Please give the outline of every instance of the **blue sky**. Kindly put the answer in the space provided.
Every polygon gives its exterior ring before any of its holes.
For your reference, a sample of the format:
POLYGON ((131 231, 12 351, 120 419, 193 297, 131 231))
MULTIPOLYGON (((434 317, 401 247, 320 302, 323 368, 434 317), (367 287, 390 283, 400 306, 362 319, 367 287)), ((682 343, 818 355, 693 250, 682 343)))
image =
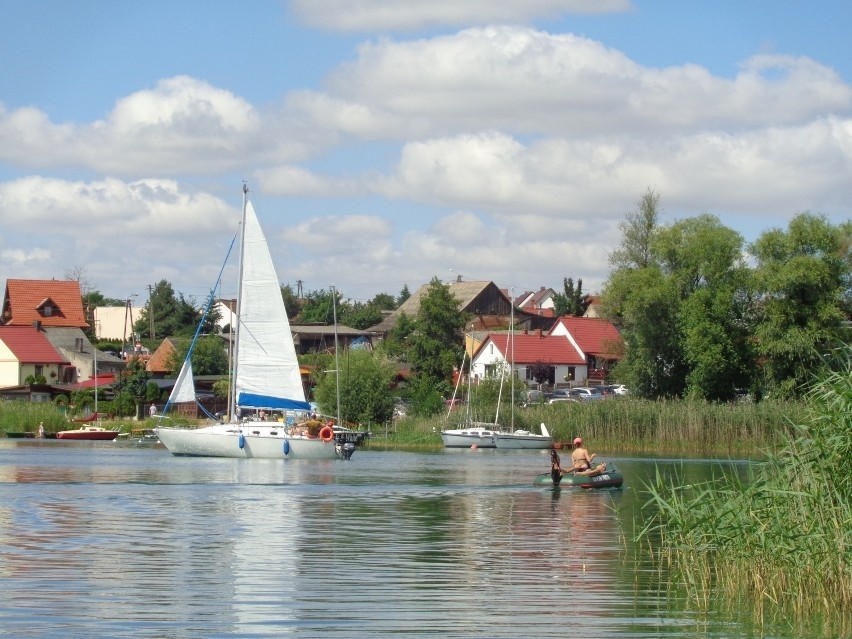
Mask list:
MULTIPOLYGON (((649 187, 660 193, 664 223, 709 212, 751 241, 806 209, 840 223, 852 218, 852 46, 846 32, 852 21, 852 2, 653 2, 618 0, 362 0, 77 2, 0 0, 0 278, 61 278, 74 271, 107 296, 123 298, 165 278, 187 297, 202 298, 212 285, 236 224, 245 179, 272 246, 281 281, 310 291, 335 285, 354 300, 415 288, 435 277, 491 280, 518 293, 544 286, 560 289, 563 277, 582 278, 586 292, 599 291, 609 272, 607 256, 621 240, 618 225, 649 187)), ((220 293, 233 295, 230 270, 220 293)))

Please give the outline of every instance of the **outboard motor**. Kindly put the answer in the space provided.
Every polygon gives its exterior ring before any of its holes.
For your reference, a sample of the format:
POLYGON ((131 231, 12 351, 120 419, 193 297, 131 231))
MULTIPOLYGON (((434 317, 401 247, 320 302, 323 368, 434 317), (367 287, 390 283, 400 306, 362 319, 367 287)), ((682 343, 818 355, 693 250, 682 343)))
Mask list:
POLYGON ((349 460, 355 451, 355 444, 351 442, 345 442, 342 447, 342 458, 345 460, 349 460))

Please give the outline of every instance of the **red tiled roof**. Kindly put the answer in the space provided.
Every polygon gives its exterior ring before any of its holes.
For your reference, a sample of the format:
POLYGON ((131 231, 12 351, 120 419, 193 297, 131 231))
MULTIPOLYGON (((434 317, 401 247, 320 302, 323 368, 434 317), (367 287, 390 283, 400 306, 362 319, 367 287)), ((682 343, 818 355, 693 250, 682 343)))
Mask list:
POLYGON ((87 328, 88 324, 85 319, 80 288, 78 281, 42 280, 28 280, 8 279, 3 305, 2 322, 7 325, 16 326, 31 326, 38 320, 44 327, 66 327, 87 328), (51 314, 44 313, 47 306, 51 307, 51 314))
POLYGON ((619 355, 619 346, 622 342, 621 335, 612 323, 606 319, 568 316, 562 316, 557 322, 563 325, 575 340, 583 352, 589 354, 613 357, 619 355))
POLYGON ((583 365, 587 363, 565 336, 542 335, 538 332, 532 334, 514 334, 513 354, 507 353, 511 346, 509 333, 490 333, 481 345, 479 350, 485 347, 492 342, 508 361, 513 361, 517 364, 528 364, 540 361, 548 364, 583 365))
POLYGON ((77 390, 85 388, 90 388, 110 386, 117 381, 117 375, 114 373, 99 373, 97 378, 93 377, 85 381, 63 387, 69 390, 77 390))
POLYGON ((69 364, 68 360, 59 354, 46 337, 44 333, 31 326, 0 326, 0 339, 9 349, 20 363, 29 364, 69 364))

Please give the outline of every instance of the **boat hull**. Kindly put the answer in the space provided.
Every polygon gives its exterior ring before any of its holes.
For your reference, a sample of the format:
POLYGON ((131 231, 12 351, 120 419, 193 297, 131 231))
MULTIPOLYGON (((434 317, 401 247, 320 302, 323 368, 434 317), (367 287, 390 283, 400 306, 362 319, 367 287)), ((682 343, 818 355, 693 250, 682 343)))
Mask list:
POLYGON ((553 445, 553 440, 552 436, 538 435, 531 433, 502 433, 497 436, 496 448, 501 449, 550 449, 553 445))
POLYGON ((445 447, 450 448, 469 448, 473 447, 482 448, 497 448, 498 435, 505 434, 490 427, 476 426, 471 426, 467 428, 449 429, 442 431, 441 436, 445 447))
POLYGON ((554 484, 553 478, 550 473, 545 473, 537 475, 533 483, 538 486, 547 486, 561 488, 590 488, 594 489, 607 488, 617 488, 622 486, 623 482, 623 475, 615 466, 608 464, 606 469, 600 474, 593 476, 587 476, 571 473, 567 473, 562 476, 558 484, 554 484))
POLYGON ((342 457, 342 447, 334 441, 323 441, 322 439, 287 435, 282 428, 252 425, 244 428, 236 425, 217 425, 194 429, 182 429, 161 427, 154 430, 161 443, 175 456, 222 457, 237 458, 281 459, 336 459, 342 457))
POLYGON ((56 438, 64 440, 78 440, 101 441, 111 441, 116 439, 120 433, 120 431, 107 430, 99 427, 83 427, 79 429, 60 431, 56 433, 56 438))

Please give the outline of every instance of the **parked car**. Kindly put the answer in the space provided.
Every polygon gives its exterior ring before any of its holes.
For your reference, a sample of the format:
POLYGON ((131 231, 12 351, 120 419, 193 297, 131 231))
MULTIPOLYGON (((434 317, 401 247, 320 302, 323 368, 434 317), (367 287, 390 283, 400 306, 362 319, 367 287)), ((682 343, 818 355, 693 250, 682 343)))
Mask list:
POLYGON ((544 392, 540 390, 535 389, 531 389, 524 392, 523 403, 524 406, 528 406, 534 404, 543 404, 547 399, 544 392))
POLYGON ((569 393, 569 389, 554 389, 550 394, 550 398, 559 398, 561 397, 566 398, 570 397, 569 393))
POLYGON ((616 384, 618 385, 614 385, 614 387, 613 392, 618 395, 627 395, 629 392, 627 387, 623 384, 616 384))
POLYGON ((598 388, 594 387, 580 387, 576 388, 570 389, 569 393, 569 397, 583 401, 592 401, 604 399, 604 396, 598 388))
POLYGON ((579 400, 569 397, 555 397, 548 400, 548 404, 574 403, 579 403, 579 400))

